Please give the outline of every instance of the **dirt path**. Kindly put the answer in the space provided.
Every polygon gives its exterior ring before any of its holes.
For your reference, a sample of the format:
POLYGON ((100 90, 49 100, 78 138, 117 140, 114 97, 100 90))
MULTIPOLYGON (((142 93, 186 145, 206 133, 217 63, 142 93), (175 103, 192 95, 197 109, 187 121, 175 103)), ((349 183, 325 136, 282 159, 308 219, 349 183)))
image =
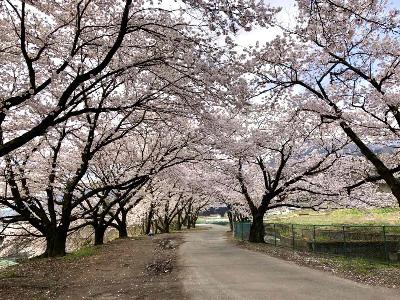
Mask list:
POLYGON ((179 252, 180 256, 179 263, 185 292, 189 295, 189 299, 269 299, 284 300, 288 299, 301 300, 339 300, 383 300, 400 299, 400 290, 368 286, 348 280, 333 276, 325 272, 299 266, 292 262, 288 262, 259 253, 236 247, 227 241, 225 234, 227 228, 222 226, 214 225, 211 230, 198 232, 194 234, 190 233, 184 235, 185 243, 181 245, 179 252))
POLYGON ((183 299, 181 285, 177 277, 178 272, 174 267, 176 256, 176 248, 180 242, 178 235, 161 235, 152 240, 145 238, 137 240, 117 240, 101 247, 94 255, 78 258, 36 259, 14 267, 8 268, 6 272, 0 272, 0 299, 11 299, 15 300, 24 299, 183 299))

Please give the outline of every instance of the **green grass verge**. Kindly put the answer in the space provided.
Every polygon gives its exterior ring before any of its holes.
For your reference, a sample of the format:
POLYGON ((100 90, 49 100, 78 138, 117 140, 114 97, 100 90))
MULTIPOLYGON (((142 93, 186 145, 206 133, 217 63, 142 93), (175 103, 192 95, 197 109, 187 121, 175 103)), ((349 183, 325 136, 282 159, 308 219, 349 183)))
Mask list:
POLYGON ((370 260, 363 258, 349 258, 338 256, 336 257, 331 257, 324 259, 327 263, 334 262, 336 266, 341 270, 339 271, 348 272, 355 272, 359 274, 367 275, 373 272, 377 272, 381 271, 385 269, 400 268, 400 262, 391 262, 389 265, 387 262, 381 261, 370 260))
POLYGON ((9 270, 0 270, 0 279, 5 279, 14 278, 18 277, 18 275, 15 271, 9 270))
POLYGON ((73 252, 67 254, 63 259, 68 260, 72 260, 79 259, 85 257, 93 256, 93 255, 97 254, 101 246, 85 246, 73 252))

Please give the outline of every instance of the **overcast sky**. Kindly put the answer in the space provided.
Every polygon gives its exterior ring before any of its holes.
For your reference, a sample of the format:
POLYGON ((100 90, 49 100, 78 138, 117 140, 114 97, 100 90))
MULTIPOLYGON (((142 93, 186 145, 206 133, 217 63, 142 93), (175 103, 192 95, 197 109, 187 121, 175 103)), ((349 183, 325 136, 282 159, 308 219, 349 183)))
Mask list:
MULTIPOLYGON (((276 28, 260 28, 252 30, 251 32, 246 32, 242 30, 237 36, 236 40, 240 46, 244 46, 253 45, 258 41, 261 45, 266 42, 271 40, 280 33, 280 30, 276 28)), ((281 7, 282 9, 278 16, 278 20, 286 25, 294 25, 294 18, 297 12, 296 5, 295 7, 296 0, 264 0, 269 4, 274 7, 281 7)), ((390 5, 400 10, 400 0, 389 0, 390 5)))
MULTIPOLYGON (((239 45, 243 46, 254 45, 257 41, 261 44, 271 40, 281 32, 278 28, 259 28, 253 30, 250 32, 246 32, 242 30, 238 35, 236 40, 239 45)), ((295 6, 295 0, 271 0, 267 2, 273 7, 281 7, 282 9, 278 16, 278 20, 286 25, 294 24, 294 18, 296 14, 297 10, 295 6)))

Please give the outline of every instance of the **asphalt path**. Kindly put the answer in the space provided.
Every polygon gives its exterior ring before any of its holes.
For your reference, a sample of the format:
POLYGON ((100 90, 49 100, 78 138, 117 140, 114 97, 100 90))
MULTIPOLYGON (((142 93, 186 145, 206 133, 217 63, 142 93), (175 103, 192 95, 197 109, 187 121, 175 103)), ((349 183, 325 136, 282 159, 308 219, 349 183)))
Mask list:
POLYGON ((188 299, 200 299, 204 300, 231 299, 312 300, 373 300, 400 299, 400 290, 374 287, 361 284, 334 276, 328 273, 304 267, 260 253, 255 252, 237 247, 227 241, 226 232, 228 227, 212 225, 210 230, 199 231, 185 234, 184 238, 185 242, 181 246, 179 252, 179 262, 184 289, 188 299))

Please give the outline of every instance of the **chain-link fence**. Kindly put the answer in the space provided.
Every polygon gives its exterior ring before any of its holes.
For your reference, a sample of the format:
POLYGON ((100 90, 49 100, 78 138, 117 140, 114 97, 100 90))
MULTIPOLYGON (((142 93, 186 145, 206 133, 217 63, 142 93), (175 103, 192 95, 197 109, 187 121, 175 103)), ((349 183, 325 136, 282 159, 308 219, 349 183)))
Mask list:
MULTIPOLYGON (((310 225, 294 224, 266 223, 264 241, 269 244, 301 250, 342 255, 346 256, 379 259, 390 261, 400 261, 400 226, 335 225, 310 225)), ((234 234, 235 238, 242 240, 248 240, 251 223, 235 223, 234 234)))
POLYGON ((233 232, 234 234, 234 238, 241 240, 248 240, 249 238, 251 223, 247 222, 235 222, 234 224, 234 228, 233 232))

